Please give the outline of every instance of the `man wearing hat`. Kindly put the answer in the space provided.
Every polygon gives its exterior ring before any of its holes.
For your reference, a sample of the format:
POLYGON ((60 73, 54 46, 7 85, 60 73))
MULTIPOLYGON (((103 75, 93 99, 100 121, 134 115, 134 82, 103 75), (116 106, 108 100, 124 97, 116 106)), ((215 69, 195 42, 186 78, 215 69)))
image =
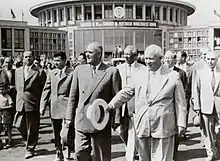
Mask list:
MULTIPOLYGON (((220 82, 220 67, 216 65, 218 61, 218 53, 214 51, 209 51, 206 56, 206 63, 207 65, 202 69, 197 72, 196 82, 195 83, 194 104, 194 109, 196 112, 201 114, 202 118, 201 127, 202 129, 203 139, 205 146, 207 154, 207 161, 211 161, 215 158, 216 158, 218 153, 215 142, 216 137, 215 126, 220 124, 220 120, 219 122, 220 116, 219 118, 220 112, 220 86, 219 88, 220 82)), ((217 128, 218 132, 220 127, 217 128)))
POLYGON ((33 64, 34 59, 33 55, 31 51, 25 51, 23 54, 23 63, 24 65, 16 70, 15 77, 15 83, 17 92, 16 103, 16 110, 17 112, 15 116, 15 124, 18 128, 21 133, 22 137, 26 140, 26 152, 25 159, 28 159, 34 156, 34 151, 38 141, 38 137, 40 120, 40 114, 39 109, 40 103, 40 99, 42 92, 46 79, 46 75, 44 71, 38 67, 33 64))
POLYGON ((136 132, 138 138, 139 154, 139 161, 173 161, 174 142, 175 136, 178 130, 178 136, 185 134, 186 124, 186 115, 187 113, 185 96, 184 95, 184 89, 178 73, 162 65, 162 59, 163 55, 162 50, 159 46, 153 44, 147 47, 145 51, 145 59, 148 69, 141 70, 137 72, 137 78, 132 85, 124 88, 119 92, 117 94, 109 104, 109 110, 111 109, 120 108, 123 104, 127 102, 135 95, 135 107, 134 124, 136 132))
POLYGON ((66 53, 64 52, 59 52, 54 54, 54 58, 53 58, 56 69, 49 71, 45 85, 42 93, 40 105, 40 112, 43 116, 44 114, 47 106, 50 102, 50 113, 51 119, 54 135, 56 152, 56 156, 54 161, 60 161, 64 159, 62 149, 60 133, 61 132, 63 119, 65 118, 66 109, 68 100, 70 87, 72 78, 70 76, 70 72, 74 71, 71 67, 66 67, 66 53))
MULTIPOLYGON (((78 161, 87 161, 92 158, 90 156, 92 149, 93 155, 93 159, 96 161, 111 161, 111 117, 109 120, 105 128, 101 130, 97 130, 90 121, 87 117, 87 110, 90 105, 98 98, 103 100, 108 103, 121 88, 121 80, 119 72, 117 68, 108 66, 102 62, 102 57, 103 49, 99 42, 93 42, 88 45, 86 50, 87 62, 88 64, 77 66, 73 72, 72 81, 66 115, 66 122, 67 126, 71 121, 75 123, 75 159, 78 161)), ((115 129, 119 125, 120 121, 120 115, 119 110, 117 110, 112 121, 115 129)))
MULTIPOLYGON (((135 101, 133 97, 130 101, 123 105, 122 110, 122 120, 121 125, 119 129, 120 135, 126 145, 126 157, 127 161, 131 161, 135 160, 135 155, 137 155, 137 144, 135 130, 133 124, 133 117, 135 109, 135 101)), ((136 47, 132 45, 128 45, 124 50, 124 56, 126 60, 126 62, 117 66, 118 70, 119 68, 120 75, 122 79, 122 88, 123 88, 128 85, 132 85, 133 79, 135 79, 135 73, 136 73, 140 70, 146 69, 146 66, 143 65, 137 62, 137 51, 136 47)))

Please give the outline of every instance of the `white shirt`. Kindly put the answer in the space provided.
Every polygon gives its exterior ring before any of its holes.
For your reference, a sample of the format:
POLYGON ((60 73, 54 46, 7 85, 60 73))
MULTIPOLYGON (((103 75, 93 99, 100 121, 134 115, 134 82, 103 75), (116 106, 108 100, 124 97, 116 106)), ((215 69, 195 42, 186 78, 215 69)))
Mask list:
POLYGON ((101 61, 99 64, 95 66, 95 72, 94 70, 94 66, 92 64, 91 66, 93 74, 93 77, 95 75, 98 69, 101 64, 101 61))
POLYGON ((126 63, 125 67, 126 73, 125 72, 126 76, 126 85, 131 85, 133 81, 134 74, 135 62, 134 62, 131 64, 126 63))

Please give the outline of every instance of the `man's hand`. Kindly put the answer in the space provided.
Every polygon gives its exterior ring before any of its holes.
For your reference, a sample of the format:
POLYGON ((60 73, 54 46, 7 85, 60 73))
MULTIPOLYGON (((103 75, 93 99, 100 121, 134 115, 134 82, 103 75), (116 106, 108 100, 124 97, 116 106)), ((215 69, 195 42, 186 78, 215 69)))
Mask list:
POLYGON ((184 127, 178 126, 178 137, 179 137, 185 134, 186 130, 186 128, 184 127))
POLYGON ((40 115, 44 116, 45 113, 45 109, 40 109, 40 115))
POLYGON ((105 110, 111 113, 111 111, 114 111, 115 109, 113 105, 109 104, 108 103, 108 108, 105 110))
POLYGON ((67 128, 71 127, 70 126, 71 120, 65 120, 65 122, 64 126, 67 128))

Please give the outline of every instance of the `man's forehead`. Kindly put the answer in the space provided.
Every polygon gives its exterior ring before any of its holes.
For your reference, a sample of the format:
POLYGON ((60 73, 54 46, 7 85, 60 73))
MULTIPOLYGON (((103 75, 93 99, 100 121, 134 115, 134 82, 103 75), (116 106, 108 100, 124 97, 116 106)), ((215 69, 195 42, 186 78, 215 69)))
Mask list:
POLYGON ((93 51, 98 50, 99 46, 99 45, 95 43, 92 43, 88 45, 87 50, 88 51, 93 51))

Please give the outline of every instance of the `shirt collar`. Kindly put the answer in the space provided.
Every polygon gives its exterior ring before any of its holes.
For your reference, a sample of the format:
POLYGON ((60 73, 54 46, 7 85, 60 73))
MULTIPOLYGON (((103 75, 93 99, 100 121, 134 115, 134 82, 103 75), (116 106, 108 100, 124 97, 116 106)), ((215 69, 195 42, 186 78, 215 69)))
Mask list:
MULTIPOLYGON (((101 61, 99 64, 95 66, 96 68, 95 67, 96 71, 97 71, 101 64, 101 61)), ((93 65, 90 66, 93 68, 93 65)))
POLYGON ((149 71, 152 73, 150 74, 155 74, 156 75, 160 74, 160 73, 162 66, 162 65, 158 68, 159 69, 153 72, 154 71, 149 71))

